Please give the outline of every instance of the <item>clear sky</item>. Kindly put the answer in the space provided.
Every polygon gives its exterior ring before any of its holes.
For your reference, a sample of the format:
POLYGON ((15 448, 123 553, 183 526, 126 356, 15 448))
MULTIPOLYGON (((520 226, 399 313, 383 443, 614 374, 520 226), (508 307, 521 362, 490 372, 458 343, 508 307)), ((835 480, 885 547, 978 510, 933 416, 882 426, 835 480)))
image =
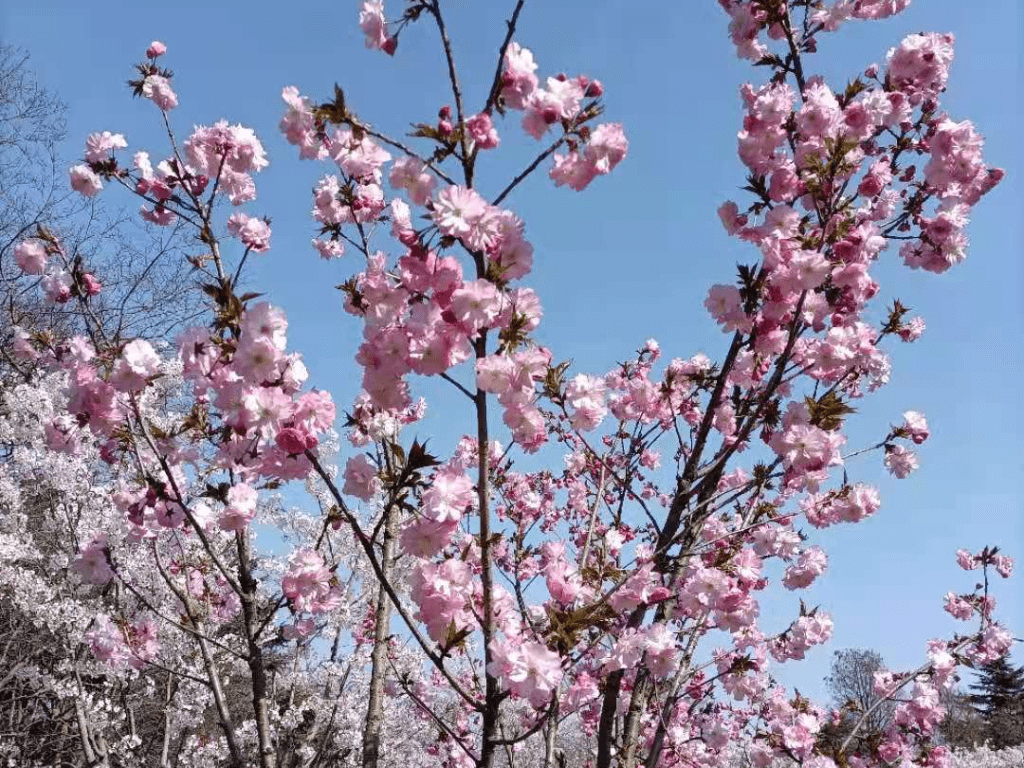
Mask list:
MULTIPOLYGON (((954 32, 958 50, 944 104, 953 119, 971 118, 986 138, 987 162, 1007 168, 1007 179, 975 208, 968 261, 942 276, 908 271, 890 250, 875 270, 885 305, 897 298, 927 319, 927 332, 917 344, 896 346, 891 384, 859 405, 848 431, 852 449, 876 439, 909 408, 926 413, 934 436, 920 451, 921 469, 904 482, 887 477, 876 454, 850 463, 850 477, 880 485, 884 508, 864 524, 830 529, 820 539, 831 555, 830 571, 805 597, 834 614, 835 641, 784 676, 807 694, 820 695, 832 648, 873 647, 896 669, 919 664, 926 641, 957 628, 942 610, 942 594, 972 586, 952 560, 955 549, 997 543, 1022 563, 1017 579, 997 585, 1000 613, 1019 637, 1024 635, 1024 504, 1021 500, 1022 472, 1021 342, 1024 323, 1024 156, 1020 140, 1024 109, 1024 5, 1017 0, 916 0, 907 12, 886 22, 858 22, 823 38, 805 67, 843 85, 912 31, 954 32)), ((734 151, 741 115, 738 87, 747 80, 760 84, 766 72, 736 59, 726 33, 726 17, 713 0, 532 0, 526 4, 516 39, 534 51, 542 74, 583 73, 604 81, 609 120, 625 123, 630 155, 610 177, 598 179, 583 195, 553 187, 542 174, 522 186, 508 203, 525 221, 537 254, 529 280, 545 304, 540 340, 580 370, 603 373, 651 336, 659 340, 666 358, 704 352, 719 359, 728 343, 701 306, 709 285, 732 280, 737 262, 751 263, 757 253, 724 233, 714 211, 728 197, 742 202, 743 169, 734 151)), ((324 264, 311 248, 310 189, 327 166, 301 162, 277 131, 281 86, 294 85, 315 98, 326 98, 337 81, 361 118, 394 135, 414 121, 428 121, 449 101, 435 29, 423 23, 404 31, 395 59, 363 49, 355 2, 178 2, 163 5, 65 0, 7 0, 0 9, 0 39, 25 47, 43 84, 59 92, 69 106, 68 157, 79 157, 86 134, 99 129, 126 133, 131 148, 165 152, 154 106, 131 98, 124 84, 151 39, 166 41, 181 106, 171 114, 178 133, 224 118, 256 128, 272 163, 257 179, 259 199, 244 210, 273 216, 273 250, 257 259, 249 281, 289 312, 291 346, 304 352, 314 385, 332 390, 338 404, 350 403, 360 384, 351 360, 361 331, 333 288, 358 269, 353 258, 324 264)), ((449 0, 447 15, 470 110, 482 107, 511 0, 449 0)), ((531 159, 535 147, 513 120, 498 126, 504 140, 496 160, 482 169, 481 186, 492 193, 531 159)), ((440 415, 453 398, 421 387, 434 408, 420 434, 470 430, 440 415)), ((795 610, 796 596, 781 608, 765 611, 769 623, 795 610)))

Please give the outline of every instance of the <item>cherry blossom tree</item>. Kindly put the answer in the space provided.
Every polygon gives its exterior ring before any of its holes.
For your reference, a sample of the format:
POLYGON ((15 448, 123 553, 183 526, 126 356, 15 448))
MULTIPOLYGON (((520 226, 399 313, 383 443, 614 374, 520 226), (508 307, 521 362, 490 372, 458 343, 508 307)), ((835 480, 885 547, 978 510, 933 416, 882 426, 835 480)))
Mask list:
POLYGON ((93 273, 102 274, 104 291, 94 296, 89 310, 110 332, 129 339, 135 337, 160 338, 194 320, 200 307, 194 291, 185 291, 190 268, 179 249, 182 231, 177 227, 157 228, 98 200, 82 198, 67 187, 66 163, 56 149, 65 136, 65 105, 58 97, 41 86, 32 70, 27 52, 0 41, 0 205, 4 213, 0 225, 0 304, 3 320, 0 348, 0 378, 22 380, 27 372, 23 360, 20 364, 9 355, 15 334, 52 334, 54 342, 85 331, 75 302, 46 301, 38 286, 47 265, 44 251, 20 246, 26 236, 37 234, 39 226, 59 236, 69 263, 88 262, 93 273))
POLYGON ((1000 750, 994 750, 987 747, 981 747, 973 750, 958 751, 954 755, 953 765, 957 768, 1011 768, 1024 762, 1024 751, 1019 747, 1011 747, 1000 750))
POLYGON ((954 757, 934 740, 956 667, 981 665, 1008 653, 1013 635, 994 620, 990 577, 1010 577, 1014 562, 995 547, 955 555, 960 568, 979 573, 978 587, 946 594, 945 610, 968 623, 963 632, 930 642, 917 670, 878 670, 872 693, 840 744, 818 738, 825 723, 840 718, 776 682, 771 670, 830 640, 834 620, 801 600, 781 632, 760 625, 760 605, 808 587, 828 569, 823 528, 865 520, 883 505, 876 489, 850 478, 856 456, 875 454, 898 479, 911 475, 930 430, 925 415, 909 409, 868 447, 848 446, 843 424, 891 375, 890 348, 917 340, 926 326, 898 301, 880 310, 886 292, 871 274, 879 258, 900 258, 907 268, 943 273, 965 259, 969 211, 1004 175, 984 162, 978 130, 940 109, 954 54, 952 35, 913 34, 838 90, 812 71, 812 57, 842 25, 885 18, 903 10, 909 0, 720 0, 737 54, 755 65, 756 83, 742 85, 738 153, 747 171, 743 199, 718 208, 725 230, 750 245, 751 263, 709 291, 705 306, 726 335, 722 357, 664 357, 653 338, 608 373, 579 371, 536 340, 544 310, 529 279, 535 252, 513 202, 524 178, 546 172, 552 183, 580 193, 627 160, 627 127, 603 120, 606 89, 590 75, 545 74, 515 33, 526 0, 514 3, 489 82, 461 80, 440 0, 411 0, 391 19, 380 2, 361 2, 359 20, 368 48, 398 56, 403 33, 438 36, 452 99, 406 137, 394 137, 360 116, 338 85, 325 99, 322 84, 286 87, 281 130, 303 160, 327 165, 313 193, 312 255, 337 261, 347 314, 338 327, 363 334, 355 363, 363 384, 336 434, 337 406, 288 345, 288 318, 265 297, 238 288, 247 262, 273 250, 271 224, 257 202, 257 178, 270 161, 255 129, 220 120, 180 135, 174 125, 179 100, 163 42, 153 41, 130 84, 134 95, 151 101, 168 139, 157 155, 109 132, 91 134, 69 184, 87 198, 116 187, 140 199, 140 217, 155 226, 181 226, 195 238, 189 259, 210 302, 205 324, 185 329, 171 350, 109 333, 92 311, 103 281, 45 228, 19 242, 14 257, 50 301, 78 306, 88 332, 57 343, 20 333, 11 354, 36 364, 48 407, 11 409, 19 454, 4 465, 5 506, 22 510, 37 456, 54 463, 49 545, 38 557, 15 529, 5 589, 19 605, 36 600, 42 622, 64 642, 64 685, 87 669, 99 682, 55 695, 75 702, 80 747, 87 763, 239 766, 432 765, 717 766, 737 756, 755 766, 952 766, 954 757), (428 405, 417 391, 424 376, 439 379, 457 395, 476 428, 445 455, 410 434, 428 405), (520 129, 539 143, 536 158, 492 191, 476 184, 478 167, 498 162, 502 133, 520 129), (132 725, 132 697, 164 697, 156 749, 132 725), (894 715, 877 739, 854 738, 883 706, 894 715), (58 571, 38 583, 12 570, 33 559, 58 571), (67 597, 59 625, 42 589, 67 597))

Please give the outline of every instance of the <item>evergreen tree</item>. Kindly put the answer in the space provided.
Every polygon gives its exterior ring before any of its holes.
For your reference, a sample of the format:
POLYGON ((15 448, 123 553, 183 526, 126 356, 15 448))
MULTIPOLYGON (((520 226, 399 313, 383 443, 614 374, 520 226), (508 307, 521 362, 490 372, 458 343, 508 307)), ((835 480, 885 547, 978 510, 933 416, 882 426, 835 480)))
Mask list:
POLYGON ((985 721, 986 737, 996 749, 1024 743, 1024 667, 1015 667, 1004 657, 985 666, 978 674, 977 681, 970 687, 973 692, 968 699, 985 721))

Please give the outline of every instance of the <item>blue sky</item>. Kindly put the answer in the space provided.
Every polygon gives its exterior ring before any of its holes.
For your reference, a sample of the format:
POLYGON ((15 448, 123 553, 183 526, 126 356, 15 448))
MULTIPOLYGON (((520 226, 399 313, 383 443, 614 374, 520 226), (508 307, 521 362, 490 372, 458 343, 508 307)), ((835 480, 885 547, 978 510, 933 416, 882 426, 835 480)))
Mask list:
MULTIPOLYGON (((895 297, 925 317, 929 328, 919 343, 895 347, 892 384, 861 404, 850 424, 850 448, 865 446, 908 408, 926 412, 934 435, 920 450, 921 469, 904 482, 886 477, 877 455, 851 461, 850 477, 880 485, 884 509, 865 524, 829 530, 820 539, 831 555, 830 572, 805 597, 832 612, 838 625, 833 643, 784 675, 806 693, 820 695, 832 648, 873 646, 896 668, 917 665, 927 640, 956 629, 940 607, 946 590, 968 590, 972 581, 952 562, 955 549, 995 543, 1024 558, 1024 506, 1021 501, 1021 334, 1024 329, 1024 234, 1021 223, 1024 167, 1019 128, 1024 118, 1024 7, 1015 0, 917 0, 906 13, 886 22, 858 22, 824 38, 804 67, 844 84, 912 31, 954 32, 958 49, 944 105, 954 119, 971 118, 986 138, 988 162, 1007 168, 1007 179, 974 210, 969 260, 942 277, 907 270, 890 251, 875 270, 886 305, 895 297)), ((701 306, 709 285, 732 280, 737 262, 752 262, 757 254, 723 232, 714 211, 724 199, 742 200, 743 169, 734 152, 741 115, 738 87, 747 80, 760 84, 765 72, 736 59, 726 35, 726 17, 714 2, 564 0, 527 3, 516 39, 533 50, 543 74, 583 73, 604 81, 608 119, 624 123, 631 144, 628 159, 582 194, 554 188, 542 174, 523 184, 507 203, 524 219, 537 256, 528 284, 537 289, 546 310, 539 336, 558 359, 574 358, 578 370, 604 372, 653 336, 668 358, 703 352, 719 358, 728 344, 701 306)), ((256 260, 249 282, 289 312, 291 346, 303 351, 315 385, 330 389, 340 404, 350 403, 360 384, 352 362, 360 326, 343 312, 335 286, 359 268, 354 258, 324 264, 311 249, 310 188, 328 167, 300 161, 278 132, 281 86, 294 85, 315 98, 327 97, 337 81, 360 117, 395 136, 415 121, 430 121, 449 99, 435 30, 424 23, 404 31, 395 59, 364 50, 354 0, 332 3, 176 3, 169 5, 8 0, 0 11, 0 38, 27 48, 40 79, 69 105, 67 156, 77 158, 89 131, 125 132, 131 148, 164 153, 154 106, 132 98, 124 84, 151 39, 166 41, 181 105, 171 116, 180 135, 224 117, 257 129, 272 163, 257 179, 259 199, 244 210, 273 216, 273 249, 256 260)), ((447 16, 470 110, 481 107, 511 2, 450 2, 447 16)), ((531 159, 535 146, 511 120, 500 125, 503 147, 481 171, 480 186, 492 193, 531 159)), ((420 386, 433 408, 420 434, 468 432, 446 407, 458 402, 450 393, 420 386)), ((1023 575, 997 587, 1001 614, 1020 637, 1024 632, 1023 575)), ((793 611, 796 598, 765 612, 769 622, 793 611)))

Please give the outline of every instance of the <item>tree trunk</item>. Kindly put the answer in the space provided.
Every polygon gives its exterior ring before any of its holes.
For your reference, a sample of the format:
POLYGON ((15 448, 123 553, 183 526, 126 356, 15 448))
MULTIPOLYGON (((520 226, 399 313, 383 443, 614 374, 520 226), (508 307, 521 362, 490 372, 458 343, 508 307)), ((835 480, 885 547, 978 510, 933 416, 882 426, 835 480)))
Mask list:
POLYGON ((255 604, 257 584, 251 573, 251 544, 247 532, 239 532, 236 537, 239 560, 239 581, 242 593, 241 598, 245 630, 248 647, 247 662, 251 673, 252 701, 255 715, 259 747, 260 768, 276 768, 276 753, 274 748, 269 717, 268 691, 266 669, 261 647, 256 636, 256 630, 259 624, 255 604))
MULTIPOLYGON (((391 603, 385 588, 382 583, 379 587, 375 606, 374 643, 371 659, 372 665, 362 747, 362 768, 377 768, 380 758, 381 731, 383 724, 383 686, 386 672, 388 644, 390 632, 391 603)), ((396 530, 399 517, 394 508, 387 508, 384 513, 387 517, 384 527, 381 569, 385 579, 390 579, 396 530)))

